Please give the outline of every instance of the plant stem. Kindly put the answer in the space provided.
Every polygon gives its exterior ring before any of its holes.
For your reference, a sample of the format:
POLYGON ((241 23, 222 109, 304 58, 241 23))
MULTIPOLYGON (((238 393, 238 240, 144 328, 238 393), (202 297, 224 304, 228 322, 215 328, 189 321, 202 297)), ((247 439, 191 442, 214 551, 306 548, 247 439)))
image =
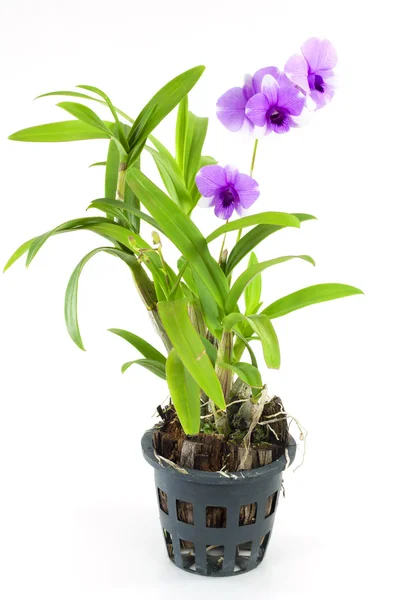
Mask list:
POLYGON ((258 138, 256 138, 254 144, 252 158, 250 170, 250 175, 252 178, 255 165, 255 161, 257 152, 258 144, 258 138))
MULTIPOLYGON (((258 145, 258 138, 256 138, 254 143, 252 157, 250 169, 250 177, 254 176, 253 175, 255 164, 256 157, 258 145)), ((239 241, 242 235, 242 230, 241 228, 238 232, 236 243, 239 241)))

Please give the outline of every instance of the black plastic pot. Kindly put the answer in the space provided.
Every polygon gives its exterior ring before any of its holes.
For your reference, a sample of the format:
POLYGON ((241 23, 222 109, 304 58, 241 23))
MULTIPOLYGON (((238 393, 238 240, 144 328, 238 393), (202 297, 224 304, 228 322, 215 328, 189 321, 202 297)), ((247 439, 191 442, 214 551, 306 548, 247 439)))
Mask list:
MULTIPOLYGON (((238 574, 252 570, 262 562, 271 536, 281 490, 282 473, 286 466, 287 459, 284 455, 271 464, 252 470, 233 473, 226 477, 224 474, 187 469, 187 473, 181 472, 161 461, 156 457, 152 444, 152 430, 145 433, 142 439, 142 448, 145 459, 154 467, 156 492, 159 505, 160 520, 169 557, 176 566, 190 572, 208 576, 228 576, 238 574), (214 527, 206 515, 212 507, 220 507, 223 517, 220 528, 214 527), (179 503, 188 503, 188 514, 192 516, 193 524, 179 520, 179 503), (247 509, 254 515, 253 522, 247 525, 240 525, 240 510, 244 515, 247 509)), ((291 437, 288 449, 288 459, 293 462, 296 451, 295 440, 291 437)))

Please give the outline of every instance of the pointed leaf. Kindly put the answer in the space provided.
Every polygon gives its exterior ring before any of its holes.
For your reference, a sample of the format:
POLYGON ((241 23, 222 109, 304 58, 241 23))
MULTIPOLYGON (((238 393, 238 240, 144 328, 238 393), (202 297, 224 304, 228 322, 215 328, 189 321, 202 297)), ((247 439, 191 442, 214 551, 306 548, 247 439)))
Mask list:
POLYGON ((255 332, 258 336, 262 343, 264 358, 268 368, 276 369, 280 369, 280 350, 277 335, 273 326, 269 318, 263 314, 258 315, 253 315, 248 317, 248 321, 255 332))
MULTIPOLYGON (((111 135, 98 128, 81 121, 75 120, 71 120, 34 126, 16 132, 8 137, 9 140, 28 142, 65 142, 86 140, 95 139, 108 139, 111 135)), ((108 128, 114 125, 108 122, 104 122, 108 128)))
POLYGON ((258 369, 254 366, 248 363, 243 362, 239 362, 234 364, 223 364, 223 367, 230 369, 243 381, 249 385, 252 389, 253 396, 260 395, 263 385, 261 375, 258 369))
POLYGON ((107 133, 110 138, 113 134, 112 132, 92 109, 82 104, 74 102, 61 102, 56 105, 62 108, 70 114, 86 124, 101 130, 105 133, 107 133))
POLYGON ((257 224, 274 225, 282 227, 287 227, 285 226, 300 228, 300 221, 295 215, 281 212, 264 212, 255 215, 251 215, 231 221, 223 225, 210 234, 207 238, 207 242, 209 243, 221 235, 228 232, 246 228, 257 224))
MULTIPOLYGON (((287 225, 270 225, 260 224, 245 235, 237 242, 230 254, 226 266, 226 275, 230 274, 237 264, 252 250, 262 241, 270 235, 282 229, 287 225)), ((294 213, 293 216, 297 218, 300 223, 305 221, 317 219, 314 216, 301 213, 294 213)))
POLYGON ((262 313, 272 319, 282 316, 294 311, 310 305, 358 294, 364 294, 361 290, 350 285, 334 283, 328 283, 324 284, 319 284, 304 288, 286 296, 276 301, 267 307, 262 313))
POLYGON ((162 231, 157 222, 149 215, 135 208, 125 204, 122 200, 115 200, 107 198, 100 198, 92 201, 88 208, 97 208, 101 210, 107 207, 115 207, 129 214, 134 215, 143 220, 149 224, 158 231, 162 231))
POLYGON ((182 174, 184 172, 185 144, 186 139, 186 135, 188 123, 188 97, 186 94, 179 104, 178 108, 176 126, 176 161, 182 174))
POLYGON ((127 362, 122 365, 121 372, 124 373, 128 368, 134 364, 140 365, 162 379, 166 380, 165 368, 162 363, 148 359, 138 359, 133 361, 127 362))
POLYGON ((194 184, 196 175, 198 171, 201 158, 202 150, 206 135, 208 124, 208 119, 204 118, 198 117, 189 111, 184 152, 184 163, 183 172, 187 188, 191 189, 194 184))
POLYGON ((99 252, 105 252, 122 259, 127 264, 130 266, 137 262, 136 258, 132 255, 117 249, 113 248, 100 247, 95 249, 87 254, 78 264, 71 275, 66 291, 65 298, 65 317, 67 329, 71 338, 80 349, 85 350, 80 333, 78 321, 78 290, 79 278, 83 268, 89 260, 99 252))
POLYGON ((168 357, 166 368, 166 376, 171 398, 183 429, 186 435, 194 435, 198 433, 200 428, 200 390, 199 386, 187 370, 177 354, 175 349, 172 349, 168 357))
POLYGON ((159 362, 165 365, 166 359, 162 353, 160 352, 145 340, 135 334, 128 331, 121 329, 113 328, 108 330, 119 336, 128 342, 138 350, 145 358, 159 362))
POLYGON ((158 91, 145 106, 136 119, 130 132, 128 140, 131 148, 140 142, 143 137, 139 128, 140 124, 145 118, 147 113, 151 111, 152 107, 156 107, 156 109, 149 119, 149 123, 144 128, 143 136, 148 136, 152 132, 168 113, 174 109, 182 99, 194 87, 206 67, 198 66, 187 71, 177 76, 158 91))
MULTIPOLYGON (((252 279, 252 280, 246 287, 244 291, 245 299, 246 310, 246 314, 252 314, 257 312, 260 302, 262 287, 262 279, 261 272, 252 279)), ((259 263, 256 254, 252 251, 249 261, 248 266, 251 267, 259 263)))
POLYGON ((119 167, 120 160, 119 151, 116 144, 112 139, 109 144, 106 164, 105 179, 105 190, 104 190, 106 198, 115 199, 117 194, 117 190, 119 167))
POLYGON ((179 357, 187 369, 195 380, 212 401, 221 409, 225 409, 225 403, 220 383, 202 342, 199 336, 190 321, 188 314, 188 303, 186 297, 172 301, 166 302, 159 302, 157 306, 164 327, 179 357))
POLYGON ((285 262, 295 258, 299 258, 308 262, 313 265, 315 264, 312 258, 306 255, 301 255, 297 256, 286 256, 262 262, 249 267, 242 273, 234 283, 227 297, 225 304, 225 308, 227 315, 235 310, 238 301, 243 291, 246 287, 253 279, 256 276, 262 271, 271 266, 285 262))

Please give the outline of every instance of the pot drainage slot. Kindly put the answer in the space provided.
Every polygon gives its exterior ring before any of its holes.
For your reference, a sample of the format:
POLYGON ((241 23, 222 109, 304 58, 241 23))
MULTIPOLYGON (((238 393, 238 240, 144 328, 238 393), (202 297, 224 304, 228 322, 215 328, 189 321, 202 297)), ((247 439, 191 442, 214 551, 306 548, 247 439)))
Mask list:
POLYGON ((210 545, 206 547, 207 572, 208 575, 214 574, 222 570, 224 558, 224 546, 210 545))
POLYGON ((252 541, 248 542, 237 545, 235 561, 234 572, 246 571, 250 560, 252 548, 252 541))
POLYGON ((263 536, 261 540, 257 558, 257 562, 258 564, 263 560, 266 550, 268 543, 270 538, 271 532, 270 532, 263 536))
POLYGON ((224 507, 210 506, 206 506, 206 527, 211 528, 225 528, 227 519, 227 509, 224 507))
POLYGON ((165 513, 168 514, 168 498, 166 492, 162 491, 159 487, 158 490, 158 496, 160 509, 165 513))
POLYGON ((189 524, 194 525, 194 517, 193 504, 189 502, 185 502, 177 499, 176 501, 177 517, 179 521, 189 524))
POLYGON ((169 558, 173 561, 174 561, 174 550, 172 537, 170 533, 164 529, 163 528, 164 537, 166 545, 169 558))
POLYGON ((251 503, 253 504, 243 505, 240 507, 239 520, 239 526, 243 526, 253 524, 256 522, 257 510, 257 503, 251 503))
POLYGON ((266 505, 265 518, 267 518, 272 515, 275 511, 277 502, 278 492, 275 492, 275 493, 271 495, 268 497, 266 505))
POLYGON ((186 570, 196 571, 195 554, 195 547, 193 543, 185 540, 180 539, 180 543, 182 562, 182 567, 186 570))

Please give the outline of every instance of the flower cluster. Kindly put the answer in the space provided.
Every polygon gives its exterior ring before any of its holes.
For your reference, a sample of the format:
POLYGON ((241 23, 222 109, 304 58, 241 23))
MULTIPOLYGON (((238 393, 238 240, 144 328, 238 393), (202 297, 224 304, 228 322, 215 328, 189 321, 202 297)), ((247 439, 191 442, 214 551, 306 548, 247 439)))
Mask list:
POLYGON ((263 129, 263 133, 285 133, 297 125, 297 118, 302 112, 309 96, 313 101, 317 110, 322 107, 334 96, 333 75, 333 70, 337 62, 337 55, 331 43, 327 40, 320 40, 316 38, 311 38, 302 45, 302 55, 295 54, 287 62, 282 73, 277 67, 268 67, 260 69, 253 76, 247 75, 243 87, 233 87, 220 97, 217 103, 217 116, 224 126, 231 131, 235 132, 244 128, 252 132, 255 127, 263 129))
MULTIPOLYGON (((230 131, 235 132, 245 130, 251 133, 256 129, 266 135, 272 132, 280 134, 288 132, 292 128, 298 126, 298 118, 305 108, 309 98, 313 101, 316 110, 322 108, 334 96, 333 70, 337 63, 337 55, 330 41, 311 38, 302 45, 301 55, 295 54, 287 61, 283 72, 273 66, 260 69, 252 76, 246 74, 243 87, 234 87, 222 95, 217 102, 217 115, 222 124, 230 131)), ((258 184, 252 177, 230 168, 215 165, 202 167, 196 177, 196 183, 202 198, 199 205, 205 207, 214 207, 215 215, 227 221, 235 211, 241 215, 244 208, 249 208, 259 196, 258 184)))

